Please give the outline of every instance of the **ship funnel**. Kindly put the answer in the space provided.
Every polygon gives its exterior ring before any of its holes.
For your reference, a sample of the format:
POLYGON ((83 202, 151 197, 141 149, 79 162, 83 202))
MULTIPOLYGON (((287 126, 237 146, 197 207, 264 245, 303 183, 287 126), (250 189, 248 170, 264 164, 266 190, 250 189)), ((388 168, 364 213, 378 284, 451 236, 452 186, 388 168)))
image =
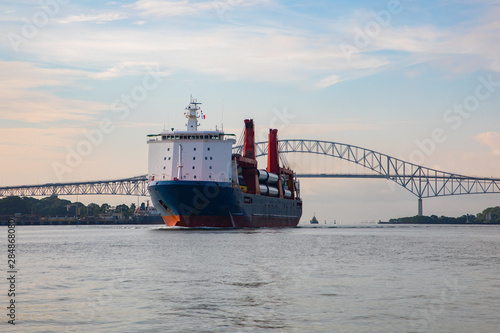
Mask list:
POLYGON ((255 139, 254 128, 253 119, 245 119, 244 145, 243 150, 244 157, 246 157, 252 159, 256 159, 255 150, 255 139))
POLYGON ((270 129, 269 131, 268 142, 268 157, 267 168, 266 170, 271 173, 279 173, 280 171, 279 163, 278 146, 277 129, 270 129))

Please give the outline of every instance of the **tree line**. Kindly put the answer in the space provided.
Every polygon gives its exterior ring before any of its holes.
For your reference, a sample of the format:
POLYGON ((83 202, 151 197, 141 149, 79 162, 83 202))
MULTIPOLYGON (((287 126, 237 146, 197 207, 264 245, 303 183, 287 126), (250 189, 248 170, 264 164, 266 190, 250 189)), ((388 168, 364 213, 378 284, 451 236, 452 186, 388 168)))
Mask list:
POLYGON ((500 206, 493 207, 487 208, 482 212, 475 215, 469 214, 458 217, 453 217, 441 216, 439 217, 435 215, 427 216, 420 216, 406 217, 394 219, 390 219, 388 223, 416 224, 464 224, 469 223, 500 224, 500 206))
POLYGON ((56 196, 47 197, 42 199, 38 199, 30 197, 9 196, 0 200, 0 215, 13 215, 19 213, 25 215, 52 216, 73 216, 77 215, 81 217, 86 216, 93 217, 97 217, 101 214, 112 213, 121 213, 126 218, 134 214, 137 206, 133 203, 129 206, 125 204, 121 204, 115 207, 113 207, 106 203, 100 205, 93 203, 86 205, 80 202, 74 203, 68 200, 61 199, 56 196))

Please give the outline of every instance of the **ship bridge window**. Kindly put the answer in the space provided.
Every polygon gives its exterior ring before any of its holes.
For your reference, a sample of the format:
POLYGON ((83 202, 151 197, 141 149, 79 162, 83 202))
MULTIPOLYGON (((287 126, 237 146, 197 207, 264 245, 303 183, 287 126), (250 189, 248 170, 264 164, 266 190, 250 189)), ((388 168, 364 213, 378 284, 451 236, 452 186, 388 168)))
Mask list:
POLYGON ((177 136, 175 136, 175 139, 179 139, 180 138, 177 134, 177 136))
POLYGON ((166 136, 162 136, 162 140, 166 140, 168 138, 166 136))
POLYGON ((189 139, 195 139, 195 136, 191 136, 193 135, 189 136, 189 139))

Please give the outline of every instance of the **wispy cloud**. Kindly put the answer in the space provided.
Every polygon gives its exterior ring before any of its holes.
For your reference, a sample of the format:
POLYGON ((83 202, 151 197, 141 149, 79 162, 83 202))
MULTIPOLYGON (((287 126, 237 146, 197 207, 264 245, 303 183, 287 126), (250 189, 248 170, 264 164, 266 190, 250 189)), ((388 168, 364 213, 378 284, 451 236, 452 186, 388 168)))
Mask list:
MULTIPOLYGON (((283 33, 273 28, 261 28, 235 27, 229 30, 221 25, 202 31, 178 31, 174 34, 161 30, 138 30, 130 28, 110 28, 103 32, 96 27, 90 27, 84 31, 79 31, 79 38, 75 39, 73 30, 60 29, 54 30, 42 40, 35 40, 26 47, 27 52, 61 64, 77 64, 84 68, 94 69, 94 78, 99 79, 128 75, 137 71, 145 59, 151 59, 172 71, 184 70, 218 76, 228 80, 252 80, 278 82, 294 82, 305 87, 315 86, 316 77, 323 77, 318 85, 322 87, 332 83, 333 75, 339 76, 339 80, 345 79, 337 71, 345 69, 344 58, 341 52, 321 38, 307 38, 303 36, 283 33), (88 52, 96 49, 100 52, 88 52)), ((359 68, 376 68, 386 63, 378 59, 362 59, 355 65, 359 68)))
POLYGON ((500 155, 500 133, 496 132, 483 132, 474 137, 474 140, 482 144, 487 146, 491 149, 491 153, 494 155, 500 155))
POLYGON ((135 3, 131 7, 140 12, 140 15, 147 16, 184 16, 195 15, 199 13, 208 10, 214 10, 213 4, 215 1, 206 2, 192 3, 186 0, 182 1, 172 1, 150 0, 140 0, 135 3))
POLYGON ((406 59, 401 65, 416 63, 427 63, 431 65, 438 65, 441 69, 454 72, 469 72, 479 70, 489 70, 500 71, 500 49, 496 46, 500 44, 500 24, 497 18, 500 13, 500 7, 483 7, 483 10, 478 16, 469 16, 467 21, 459 21, 455 25, 441 26, 426 23, 414 22, 413 24, 403 25, 392 22, 385 27, 380 25, 372 15, 370 11, 355 12, 352 19, 346 21, 350 25, 342 27, 339 32, 345 42, 355 46, 355 38, 367 43, 362 48, 358 48, 352 57, 352 65, 356 66, 357 62, 368 59, 383 59, 397 65, 401 58, 406 59), (378 25, 381 30, 374 36, 364 28, 369 21, 374 26, 378 25))
POLYGON ((0 61, 0 70, 3 74, 0 80, 0 88, 3 97, 0 101, 0 119, 21 121, 31 123, 49 122, 70 120, 77 121, 90 120, 94 114, 108 108, 104 105, 96 102, 61 98, 39 89, 43 87, 54 87, 66 85, 82 75, 80 71, 40 68, 32 64, 24 62, 10 62, 0 61))
MULTIPOLYGON (((96 10, 59 19, 54 25, 47 28, 51 32, 30 42, 25 48, 25 52, 53 63, 68 64, 89 70, 74 74, 94 79, 107 79, 139 74, 152 61, 171 71, 185 70, 222 77, 227 80, 250 80, 294 83, 303 87, 323 89, 340 82, 378 73, 387 69, 396 70, 420 63, 428 63, 449 71, 500 70, 500 50, 494 46, 500 44, 500 24, 491 13, 485 13, 482 20, 459 24, 452 27, 437 27, 429 24, 401 26, 395 23, 383 28, 380 34, 371 40, 368 46, 353 56, 353 61, 348 64, 338 45, 344 40, 352 40, 355 26, 362 27, 371 17, 368 11, 356 11, 342 20, 348 25, 335 25, 321 31, 309 31, 293 28, 293 24, 280 21, 251 26, 239 25, 228 27, 215 21, 203 30, 195 31, 165 22, 164 26, 151 29, 136 29, 134 25, 144 22, 143 18, 149 16, 187 16, 215 10, 220 5, 236 7, 262 6, 272 4, 272 0, 236 1, 176 1, 140 0, 131 5, 119 7, 116 11, 107 10, 96 10), (109 26, 104 30, 92 23, 103 23, 130 18, 127 25, 109 26), (86 25, 85 29, 78 27, 75 23, 86 25)), ((496 8, 491 11, 500 14, 496 8)))
POLYGON ((222 4, 230 9, 276 5, 274 0, 232 1, 176 1, 140 0, 130 5, 98 10, 66 16, 55 21, 53 25, 48 26, 43 38, 36 38, 23 48, 25 53, 52 63, 66 64, 90 70, 80 74, 95 79, 106 79, 135 74, 141 71, 142 63, 153 61, 172 71, 188 71, 217 76, 227 80, 250 80, 294 83, 302 87, 323 89, 340 82, 378 73, 383 71, 404 69, 418 63, 425 63, 449 71, 500 70, 500 51, 496 45, 500 44, 500 25, 491 12, 500 13, 496 8, 485 14, 479 20, 459 23, 455 26, 444 27, 415 23, 403 26, 395 20, 382 31, 348 63, 339 47, 342 42, 353 40, 355 28, 364 26, 369 19, 373 20, 369 10, 359 11, 343 16, 342 20, 345 24, 331 24, 318 30, 316 26, 304 24, 300 30, 293 25, 295 15, 303 21, 314 20, 314 16, 303 14, 291 14, 291 10, 279 11, 290 19, 273 21, 254 18, 249 22, 233 25, 222 25, 215 15, 211 21, 204 20, 204 28, 198 31, 167 20, 160 25, 145 29, 136 26, 148 23, 148 18, 197 15, 211 11, 212 16, 222 4), (95 23, 104 23, 123 20, 123 24, 107 25, 105 30, 95 23))
MULTIPOLYGON (((52 126, 45 128, 23 127, 17 127, 5 129, 0 129, 3 140, 2 138, 2 144, 6 150, 8 145, 14 151, 18 151, 22 153, 27 153, 25 149, 32 149, 33 151, 43 149, 48 149, 43 153, 46 153, 50 150, 54 150, 55 147, 64 147, 73 143, 75 132, 82 132, 84 128, 69 128, 52 126)), ((31 154, 25 154, 28 156, 31 154)))
POLYGON ((325 88, 332 85, 337 83, 340 82, 340 77, 337 75, 333 74, 333 75, 328 76, 318 82, 316 85, 317 88, 325 88))
POLYGON ((90 73, 89 76, 95 79, 109 79, 119 77, 137 75, 139 76, 150 71, 154 71, 156 75, 167 76, 171 74, 168 70, 159 70, 157 62, 152 62, 140 61, 136 62, 130 61, 126 61, 114 65, 100 72, 90 73))
POLYGON ((104 23, 107 22, 121 20, 128 18, 128 14, 123 12, 98 12, 92 11, 91 13, 87 14, 74 15, 62 18, 56 20, 56 22, 63 24, 68 24, 84 22, 104 23))
POLYGON ((138 11, 141 16, 171 17, 176 16, 191 16, 200 14, 204 12, 211 11, 213 12, 238 7, 247 7, 269 3, 269 0, 231 0, 209 1, 190 1, 186 0, 176 1, 148 0, 140 0, 128 7, 130 7, 138 11))

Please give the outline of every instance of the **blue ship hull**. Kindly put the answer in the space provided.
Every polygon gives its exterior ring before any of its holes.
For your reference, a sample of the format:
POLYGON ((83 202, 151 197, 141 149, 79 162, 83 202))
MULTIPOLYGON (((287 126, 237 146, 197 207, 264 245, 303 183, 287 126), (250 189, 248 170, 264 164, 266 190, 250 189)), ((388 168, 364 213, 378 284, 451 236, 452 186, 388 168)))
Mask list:
POLYGON ((296 200, 244 193, 238 186, 227 182, 198 181, 184 181, 174 180, 166 181, 151 182, 148 187, 154 205, 161 214, 165 222, 169 226, 198 227, 234 228, 281 227, 296 227, 302 214, 302 201, 296 200))

